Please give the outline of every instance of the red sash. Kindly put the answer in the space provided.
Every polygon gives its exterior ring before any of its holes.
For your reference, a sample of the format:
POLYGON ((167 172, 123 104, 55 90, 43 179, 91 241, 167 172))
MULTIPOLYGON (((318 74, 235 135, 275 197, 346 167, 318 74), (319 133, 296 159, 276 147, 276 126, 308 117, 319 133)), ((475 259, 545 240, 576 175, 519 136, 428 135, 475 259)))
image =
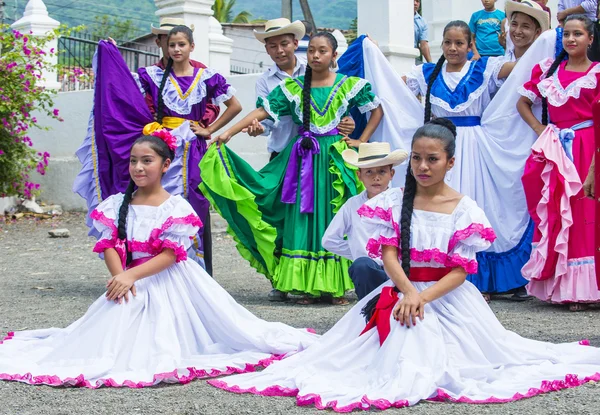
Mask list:
MULTIPOLYGON (((371 318, 360 335, 361 335, 376 327, 379 334, 380 346, 384 343, 391 330, 390 319, 392 312, 398 300, 398 293, 393 286, 385 286, 382 290, 374 312, 371 318)), ((440 280, 452 270, 450 268, 416 267, 410 269, 410 280, 417 282, 431 282, 440 280)))

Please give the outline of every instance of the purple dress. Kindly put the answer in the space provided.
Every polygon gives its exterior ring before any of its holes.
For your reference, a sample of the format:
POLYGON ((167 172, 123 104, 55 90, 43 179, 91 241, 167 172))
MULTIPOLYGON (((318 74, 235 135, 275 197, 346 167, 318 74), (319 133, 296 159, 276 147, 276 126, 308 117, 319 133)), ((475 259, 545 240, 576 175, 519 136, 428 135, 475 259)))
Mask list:
MULTIPOLYGON (((82 168, 74 183, 73 190, 86 199, 89 213, 107 197, 126 190, 130 178, 128 168, 130 150, 136 139, 141 137, 144 126, 155 121, 145 101, 144 94, 151 94, 156 109, 159 88, 163 73, 162 69, 155 66, 139 69, 138 74, 131 74, 117 48, 108 42, 100 41, 94 61, 96 71, 94 105, 90 119, 86 138, 77 153, 82 164, 82 168)), ((178 77, 171 73, 163 91, 164 116, 194 121, 201 120, 210 99, 216 106, 232 97, 235 91, 219 73, 208 68, 194 70, 194 75, 189 77, 178 77)), ((206 141, 196 138, 187 121, 171 131, 178 141, 174 159, 162 182, 165 189, 173 195, 181 195, 188 200, 200 218, 206 221, 209 204, 198 188, 201 181, 198 164, 206 151, 206 141)), ((189 256, 204 266, 203 232, 201 228, 189 252, 189 256)), ((98 237, 93 229, 88 215, 91 235, 98 237)))

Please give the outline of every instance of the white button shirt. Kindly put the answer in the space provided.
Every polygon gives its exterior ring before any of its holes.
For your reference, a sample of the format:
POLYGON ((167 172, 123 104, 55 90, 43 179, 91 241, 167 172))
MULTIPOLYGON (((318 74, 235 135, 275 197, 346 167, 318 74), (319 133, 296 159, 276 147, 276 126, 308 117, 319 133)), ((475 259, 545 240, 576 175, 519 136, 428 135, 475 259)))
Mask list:
POLYGON ((575 7, 582 6, 585 11, 585 13, 591 20, 595 21, 597 17, 598 4, 598 0, 558 0, 558 12, 562 12, 566 9, 575 7))
MULTIPOLYGON (((265 127, 264 135, 269 135, 267 146, 269 152, 281 152, 288 144, 292 139, 298 135, 298 127, 293 121, 291 116, 280 117, 279 123, 275 128, 273 120, 265 120, 260 123, 265 127)), ((305 74, 306 68, 306 63, 304 59, 296 57, 296 65, 291 77, 287 72, 281 70, 276 64, 269 68, 256 82, 256 98, 260 97, 264 98, 283 81, 287 78, 296 78, 305 74)))
MULTIPOLYGON (((327 229, 322 239, 322 246, 329 251, 353 261, 360 257, 369 257, 366 248, 368 240, 375 235, 368 234, 357 211, 368 199, 366 190, 347 200, 336 214, 327 229), (343 238, 347 235, 347 239, 343 238)), ((379 259, 374 259, 380 266, 384 263, 379 259)))

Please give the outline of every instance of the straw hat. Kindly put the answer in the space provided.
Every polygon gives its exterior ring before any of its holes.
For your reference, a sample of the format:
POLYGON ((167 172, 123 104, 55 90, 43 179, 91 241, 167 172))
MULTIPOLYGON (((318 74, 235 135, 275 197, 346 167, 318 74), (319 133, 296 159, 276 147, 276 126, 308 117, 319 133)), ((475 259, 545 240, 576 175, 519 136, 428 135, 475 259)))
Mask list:
POLYGON ((548 13, 536 2, 532 0, 522 0, 521 2, 509 1, 506 2, 505 9, 508 21, 510 21, 513 13, 516 12, 520 12, 530 16, 534 19, 540 24, 541 29, 542 33, 550 28, 550 17, 548 13))
POLYGON ((359 145, 358 152, 351 149, 344 150, 342 153, 342 157, 346 163, 359 168, 367 168, 391 165, 395 166, 400 164, 406 160, 409 154, 404 150, 400 150, 390 151, 390 144, 386 142, 374 142, 372 143, 363 143, 359 145))
POLYGON ((151 25, 151 32, 156 35, 167 34, 176 26, 188 26, 194 32, 194 26, 193 24, 189 26, 185 23, 184 19, 178 18, 165 17, 160 19, 159 27, 155 27, 154 25, 151 25))
POLYGON ((299 40, 303 38, 305 34, 305 26, 301 21, 297 20, 292 23, 286 18, 280 18, 276 19, 270 20, 265 23, 265 29, 262 33, 254 29, 254 35, 260 42, 265 43, 267 38, 286 34, 290 34, 299 40))

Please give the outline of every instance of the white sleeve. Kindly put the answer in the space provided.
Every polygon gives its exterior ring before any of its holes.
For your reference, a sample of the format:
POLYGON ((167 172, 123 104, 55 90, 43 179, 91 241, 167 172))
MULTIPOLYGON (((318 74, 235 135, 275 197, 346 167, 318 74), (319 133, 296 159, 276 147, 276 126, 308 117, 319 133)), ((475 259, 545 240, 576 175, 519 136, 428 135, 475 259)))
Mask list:
POLYGON ((334 217, 324 234, 322 240, 322 246, 327 250, 335 254, 346 258, 353 261, 356 258, 353 258, 348 240, 344 238, 351 230, 351 226, 350 213, 346 203, 342 207, 334 217))

